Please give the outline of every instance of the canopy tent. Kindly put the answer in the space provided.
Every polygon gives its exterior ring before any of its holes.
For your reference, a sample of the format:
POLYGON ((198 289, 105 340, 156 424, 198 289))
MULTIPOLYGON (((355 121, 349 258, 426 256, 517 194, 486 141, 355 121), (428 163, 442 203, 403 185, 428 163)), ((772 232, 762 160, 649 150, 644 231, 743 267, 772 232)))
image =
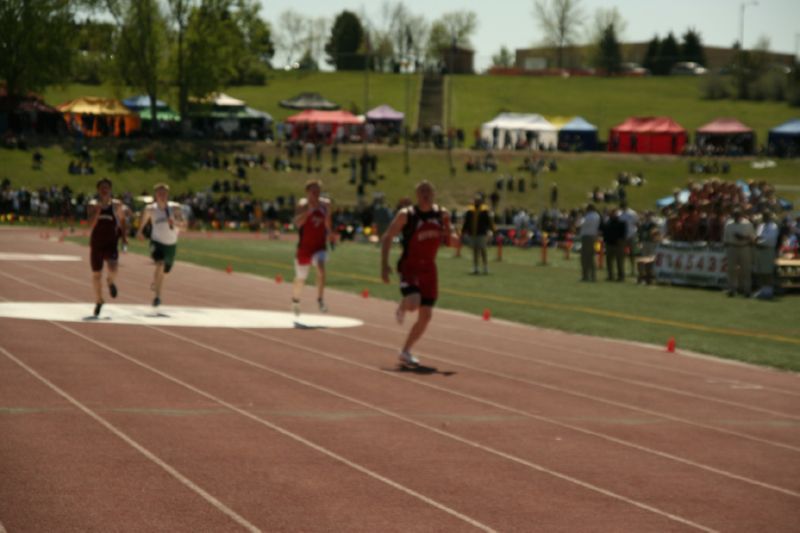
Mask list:
POLYGON ((683 150, 687 140, 687 134, 684 128, 668 117, 632 117, 615 127, 611 129, 608 148, 612 152, 650 153, 661 154, 680 154, 683 150))
POLYGON ((114 99, 94 97, 81 97, 62 104, 56 107, 63 115, 65 120, 72 130, 77 131, 88 137, 113 136, 125 136, 141 128, 141 121, 139 117, 124 106, 121 101, 114 99))
MULTIPOLYGON (((143 121, 149 121, 152 119, 151 98, 146 95, 133 96, 122 101, 125 106, 138 114, 143 121)), ((174 111, 164 102, 160 100, 156 100, 156 120, 160 122, 176 122, 180 120, 180 115, 174 111)))
POLYGON ((706 151, 711 148, 716 151, 730 155, 741 154, 753 154, 755 147, 755 135, 753 130, 734 118, 719 118, 698 128, 696 132, 696 144, 701 150, 706 151))
POLYGON ((582 151, 587 150, 592 151, 596 149, 597 143, 598 128, 581 117, 575 117, 562 125, 558 134, 558 145, 560 150, 567 150, 582 151))
POLYGON ((13 98, 8 95, 5 85, 0 83, 0 134, 7 129, 17 132, 33 131, 45 134, 57 134, 63 122, 59 111, 45 103, 41 96, 31 92, 21 97, 13 98))
POLYGON ((490 146, 497 148, 514 148, 524 141, 525 145, 547 148, 556 148, 558 140, 557 128, 542 116, 538 114, 508 113, 501 113, 481 126, 481 137, 490 146))
POLYGON ((769 151, 779 156, 785 156, 790 157, 800 155, 800 119, 792 119, 769 131, 768 140, 769 151))
POLYGON ((237 99, 223 93, 213 93, 201 98, 190 99, 190 105, 189 114, 194 128, 206 132, 220 132, 227 136, 252 137, 255 129, 255 135, 261 137, 266 134, 269 126, 272 122, 272 116, 262 111, 247 106, 245 101, 237 99))
POLYGON ((390 106, 383 104, 367 112, 366 117, 367 121, 374 122, 402 122, 404 119, 404 113, 397 111, 390 106))
POLYGON ((292 132, 292 138, 306 138, 331 141, 338 137, 343 137, 349 128, 363 124, 366 120, 361 116, 356 116, 347 111, 329 111, 307 110, 287 118, 286 122, 293 125, 292 132))
POLYGON ((351 125, 364 123, 364 118, 356 116, 347 111, 327 111, 307 110, 287 118, 286 122, 298 124, 300 123, 319 124, 351 125))
MULTIPOLYGON (((144 109, 149 109, 151 106, 151 98, 147 95, 140 95, 138 96, 130 97, 121 101, 125 106, 133 111, 138 111, 144 109)), ((161 100, 156 99, 156 105, 157 109, 164 109, 169 108, 167 104, 161 100)))
POLYGON ((281 100, 279 103, 280 106, 285 108, 303 110, 325 110, 330 111, 340 109, 339 105, 326 99, 318 93, 309 92, 305 93, 301 93, 289 99, 281 100))

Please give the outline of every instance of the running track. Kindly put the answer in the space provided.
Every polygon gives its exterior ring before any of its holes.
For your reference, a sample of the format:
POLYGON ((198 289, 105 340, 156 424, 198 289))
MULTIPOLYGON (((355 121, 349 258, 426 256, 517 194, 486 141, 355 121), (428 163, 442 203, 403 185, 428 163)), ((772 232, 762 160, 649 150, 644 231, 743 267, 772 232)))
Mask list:
MULTIPOLYGON (((667 354, 660 348, 566 334, 439 311, 417 351, 425 362, 456 374, 419 375, 394 371, 394 357, 406 329, 393 323, 393 303, 330 291, 331 313, 363 319, 364 327, 333 330, 253 330, 178 328, 0 319, 0 531, 470 531, 797 531, 800 523, 800 376, 685 354, 667 354)), ((167 281, 164 299, 167 304, 285 310, 290 285, 178 263, 167 281)), ((92 308, 88 263, 0 262, 0 301, 87 302, 87 315, 92 308)), ((38 230, 2 230, 0 251, 89 255, 85 247, 40 239, 38 230)), ((143 256, 122 256, 119 303, 149 303, 150 262, 143 256)))

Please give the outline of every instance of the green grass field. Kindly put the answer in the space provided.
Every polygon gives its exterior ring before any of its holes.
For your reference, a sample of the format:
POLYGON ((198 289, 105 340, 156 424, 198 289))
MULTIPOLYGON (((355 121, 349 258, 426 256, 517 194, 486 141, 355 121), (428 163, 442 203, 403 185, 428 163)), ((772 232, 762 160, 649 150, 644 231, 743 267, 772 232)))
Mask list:
MULTIPOLYGON (((570 260, 565 260, 561 251, 551 250, 547 266, 540 266, 540 249, 521 249, 505 248, 502 262, 491 260, 489 276, 471 276, 471 257, 455 258, 453 249, 441 249, 439 256, 440 286, 440 306, 479 315, 486 309, 490 309, 492 317, 565 331, 665 345, 669 338, 674 337, 679 348, 800 372, 800 325, 797 321, 798 299, 796 294, 768 302, 725 297, 724 292, 700 289, 637 285, 631 280, 621 284, 601 281, 593 284, 579 282, 579 259, 573 254, 570 260)), ((178 259, 221 269, 231 265, 235 272, 248 272, 271 279, 280 274, 286 279, 292 279, 293 241, 184 238, 179 245, 178 259)), ((356 294, 367 288, 373 297, 394 300, 398 297, 396 282, 385 286, 379 279, 379 251, 375 245, 348 242, 340 245, 331 255, 329 265, 329 286, 356 294)), ((134 241, 130 250, 144 254, 146 246, 134 241)), ((399 249, 394 249, 391 257, 396 260, 399 249)))
MULTIPOLYGON (((545 173, 539 176, 540 189, 532 189, 529 174, 515 170, 522 161, 522 155, 498 154, 500 167, 497 173, 467 172, 463 169, 469 150, 454 151, 454 161, 458 170, 455 176, 450 176, 446 152, 430 150, 411 151, 411 174, 404 174, 404 156, 401 148, 376 148, 379 159, 378 173, 386 177, 366 192, 382 191, 392 206, 400 198, 411 194, 413 184, 425 177, 437 185, 440 203, 448 207, 464 207, 477 191, 491 192, 498 175, 509 174, 526 178, 526 192, 502 191, 500 207, 525 207, 538 211, 548 202, 551 183, 558 183, 561 207, 576 207, 586 202, 588 193, 596 186, 608 189, 620 171, 642 172, 647 182, 643 187, 628 187, 629 202, 636 209, 654 209, 656 199, 671 194, 674 188, 684 186, 689 177, 686 158, 598 154, 554 155, 560 165, 558 171, 545 173)), ((145 164, 127 165, 118 171, 114 166, 115 141, 92 141, 97 175, 109 176, 115 181, 115 191, 148 192, 154 183, 167 180, 176 192, 205 190, 217 179, 232 179, 232 175, 222 170, 197 169, 192 166, 195 159, 211 145, 206 143, 163 142, 153 146, 159 163, 154 167, 145 164)), ((0 149, 0 179, 7 177, 17 186, 38 187, 68 183, 75 191, 94 192, 95 176, 69 176, 66 170, 72 155, 72 145, 68 142, 61 146, 51 146, 41 149, 45 157, 44 170, 32 170, 30 152, 0 149)), ((731 172, 725 179, 764 179, 776 186, 780 195, 800 206, 800 160, 778 160, 775 168, 754 170, 749 159, 731 159, 731 172)), ((248 178, 256 198, 274 198, 280 195, 299 194, 308 175, 304 172, 274 172, 257 168, 248 170, 248 178)), ((349 183, 349 169, 342 168, 336 175, 326 171, 316 175, 323 179, 327 191, 339 205, 356 205, 355 187, 349 183)), ((271 157, 277 149, 262 143, 221 144, 223 150, 262 151, 271 157)), ((360 146, 343 149, 340 160, 346 159, 351 150, 360 155, 360 146)), ((330 163, 326 154, 323 166, 329 167, 330 163)), ((152 147, 144 143, 142 152, 152 147)), ((707 176, 692 176, 701 180, 707 176)))

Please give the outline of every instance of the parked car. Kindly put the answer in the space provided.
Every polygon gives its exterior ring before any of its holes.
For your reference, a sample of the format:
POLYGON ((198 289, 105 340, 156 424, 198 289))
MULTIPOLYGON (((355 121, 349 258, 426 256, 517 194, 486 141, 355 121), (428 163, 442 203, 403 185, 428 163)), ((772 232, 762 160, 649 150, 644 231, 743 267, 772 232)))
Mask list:
POLYGON ((632 76, 646 76, 650 75, 650 70, 641 66, 640 64, 633 62, 625 62, 620 64, 621 73, 625 75, 632 76))
POLYGON ((698 63, 694 62, 679 62, 674 64, 670 71, 670 75, 703 75, 708 73, 707 69, 698 63))

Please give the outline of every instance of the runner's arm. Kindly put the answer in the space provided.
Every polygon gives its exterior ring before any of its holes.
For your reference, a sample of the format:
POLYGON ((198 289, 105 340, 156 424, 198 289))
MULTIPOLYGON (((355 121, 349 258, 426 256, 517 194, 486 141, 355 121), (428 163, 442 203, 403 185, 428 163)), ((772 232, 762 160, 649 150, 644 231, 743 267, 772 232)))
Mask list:
POLYGON ((389 227, 384 234, 381 241, 381 277, 384 283, 388 283, 391 270, 388 262, 389 258, 389 254, 394 237, 399 235, 407 221, 407 211, 404 209, 398 212, 389 227))
POLYGON ((126 205, 119 200, 115 200, 115 210, 120 230, 121 239, 124 245, 127 245, 127 213, 128 209, 126 205))
POLYGON ((442 210, 443 233, 444 243, 447 246, 451 246, 455 245, 458 241, 458 236, 454 230, 451 225, 450 214, 446 209, 441 208, 442 210))
POLYGON ((89 203, 87 207, 88 223, 89 227, 93 229, 98 219, 100 211, 99 205, 94 200, 89 203))
POLYGON ((295 227, 299 227, 303 225, 306 221, 310 213, 309 204, 305 198, 299 201, 295 211, 295 215, 293 221, 295 227))
POLYGON ((143 211, 141 217, 137 233, 137 239, 141 240, 145 239, 144 238, 143 230, 146 225, 151 219, 151 210, 149 206, 146 206, 143 211))

